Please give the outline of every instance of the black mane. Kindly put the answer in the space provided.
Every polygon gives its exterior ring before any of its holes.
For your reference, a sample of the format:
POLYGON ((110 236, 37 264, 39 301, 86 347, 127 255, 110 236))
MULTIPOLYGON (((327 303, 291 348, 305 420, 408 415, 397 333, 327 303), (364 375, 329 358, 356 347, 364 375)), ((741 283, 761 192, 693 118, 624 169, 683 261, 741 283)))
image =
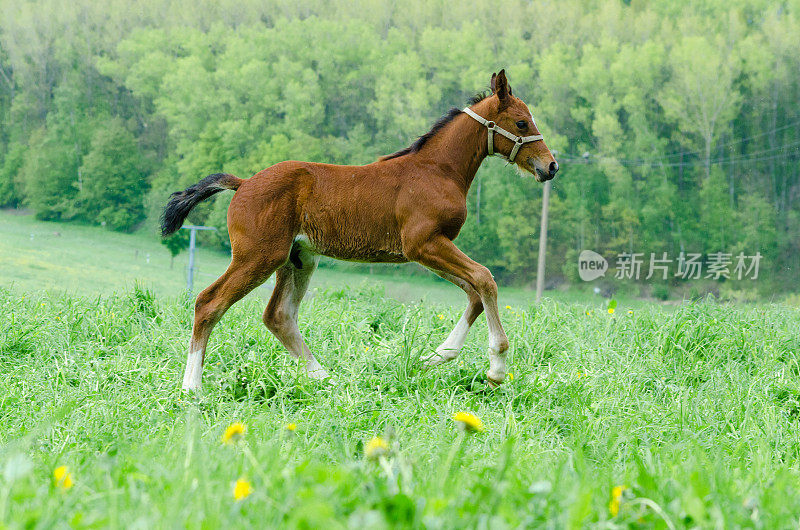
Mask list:
MULTIPOLYGON (((382 156, 379 160, 383 161, 392 159, 420 151, 427 141, 440 131, 457 116, 463 111, 460 108, 452 107, 441 117, 436 121, 428 132, 418 137, 410 146, 389 155, 382 156)), ((480 92, 469 98, 469 105, 475 105, 490 95, 486 92, 480 92)))

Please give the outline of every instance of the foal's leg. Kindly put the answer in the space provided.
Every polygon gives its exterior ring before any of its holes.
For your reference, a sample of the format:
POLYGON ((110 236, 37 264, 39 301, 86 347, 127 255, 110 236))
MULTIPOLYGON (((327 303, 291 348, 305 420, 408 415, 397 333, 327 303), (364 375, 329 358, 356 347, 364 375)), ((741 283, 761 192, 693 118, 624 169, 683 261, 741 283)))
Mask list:
POLYGON ((292 249, 291 258, 276 273, 276 280, 274 290, 263 316, 263 320, 268 329, 277 337, 293 357, 306 361, 305 369, 309 377, 322 380, 327 378, 328 374, 315 358, 305 343, 300 332, 297 321, 299 306, 307 290, 311 276, 316 268, 319 257, 296 244, 292 249))
POLYGON ((247 261, 234 257, 226 272, 210 286, 198 295, 195 306, 195 314, 193 330, 183 379, 182 388, 187 391, 199 389, 201 382, 204 358, 207 345, 211 332, 216 324, 230 307, 253 289, 264 282, 273 272, 275 265, 271 266, 260 261, 251 260, 247 261))
POLYGON ((506 355, 509 345, 508 340, 500 321, 497 303, 497 286, 489 270, 468 257, 456 247, 454 243, 443 235, 426 238, 420 238, 404 244, 404 254, 410 258, 431 269, 448 273, 469 283, 479 296, 486 314, 490 337, 489 345, 490 365, 487 376, 490 381, 497 384, 502 383, 506 375, 506 355))
POLYGON ((462 288, 468 296, 468 304, 465 311, 445 341, 432 353, 422 358, 423 363, 427 366, 435 366, 453 360, 459 355, 471 326, 477 318, 483 311, 483 305, 479 294, 468 282, 450 274, 437 271, 432 272, 462 288))

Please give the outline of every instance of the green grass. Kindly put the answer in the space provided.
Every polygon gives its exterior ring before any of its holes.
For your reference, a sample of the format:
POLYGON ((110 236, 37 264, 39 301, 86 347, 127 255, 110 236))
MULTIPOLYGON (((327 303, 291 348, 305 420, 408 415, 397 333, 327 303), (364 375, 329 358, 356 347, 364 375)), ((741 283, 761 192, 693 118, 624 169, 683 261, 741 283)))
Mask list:
MULTIPOLYGON (((45 223, 3 213, 0 222, 0 528, 44 527, 205 528, 231 527, 596 528, 795 528, 800 514, 800 380, 800 310, 784 305, 733 306, 708 302, 679 305, 672 311, 640 301, 624 299, 613 315, 605 311, 605 300, 576 291, 554 293, 540 306, 533 306, 530 290, 501 288, 501 315, 511 343, 509 381, 498 390, 487 389, 482 379, 487 366, 485 321, 479 318, 458 361, 424 372, 417 361, 445 338, 464 308, 463 294, 449 284, 423 277, 365 276, 327 269, 319 270, 300 315, 301 329, 314 352, 339 383, 332 387, 308 380, 259 321, 269 285, 235 305, 213 332, 201 395, 189 397, 178 391, 192 319, 191 301, 182 295, 184 255, 170 271, 168 254, 152 236, 116 234, 94 227, 45 223), (487 427, 483 433, 462 433, 450 418, 460 410, 476 414, 487 427), (365 458, 364 446, 374 435, 388 439, 390 450, 381 460, 365 458), (240 420, 248 429, 238 447, 220 443, 225 427, 240 420), (65 491, 53 480, 53 470, 68 465, 74 486, 65 491), (246 478, 255 492, 240 503, 233 499, 234 482, 246 478), (625 485, 616 514, 610 511, 614 488, 625 485)), ((201 284, 209 283, 227 264, 227 256, 200 250, 201 284)))
POLYGON ((202 395, 192 399, 178 390, 192 316, 191 304, 140 289, 106 297, 27 295, 18 290, 0 289, 0 521, 8 527, 293 527, 297 528, 380 527, 654 527, 783 528, 796 526, 800 508, 800 456, 799 311, 779 305, 743 309, 710 303, 688 304, 668 314, 655 307, 628 312, 586 314, 586 306, 548 301, 541 307, 517 306, 501 312, 512 346, 510 364, 513 380, 494 392, 484 386, 486 326, 479 320, 459 361, 423 372, 416 359, 444 338, 462 309, 444 304, 403 304, 368 287, 316 289, 301 311, 301 328, 319 359, 339 380, 333 389, 306 379, 260 322, 261 302, 253 296, 234 306, 215 330, 208 355, 202 395), (463 435, 450 418, 457 411, 471 411, 484 421, 486 432, 463 435), (363 445, 375 435, 389 439, 391 451, 379 462, 364 457, 363 445), (240 446, 222 446, 220 435, 235 420, 248 426, 240 446), (53 469, 67 464, 75 484, 66 492, 54 485, 53 469), (235 480, 249 479, 255 493, 240 503, 232 499, 235 480), (613 487, 626 485, 618 515, 608 512, 613 487), (296 422, 294 434, 283 427, 296 422))
MULTIPOLYGON (((12 287, 23 292, 67 293, 84 296, 96 296, 131 289, 137 283, 163 296, 179 296, 185 288, 185 273, 188 260, 186 251, 179 255, 171 268, 169 253, 154 234, 146 230, 133 234, 116 233, 96 226, 36 221, 31 215, 15 215, 7 211, 0 211, 0 286, 12 287)), ((466 297, 460 289, 431 274, 419 275, 381 274, 367 275, 327 268, 325 260, 312 279, 312 288, 357 288, 381 285, 387 296, 405 302, 429 300, 450 305, 466 305, 466 297)), ((229 256, 202 247, 198 248, 195 292, 199 291, 220 276, 230 261, 229 256)), ((563 301, 592 303, 596 307, 603 307, 605 302, 601 297, 574 289, 570 291, 547 291, 547 297, 563 301)), ((528 304, 534 300, 534 293, 528 289, 501 287, 499 297, 501 306, 528 304)), ((253 294, 266 301, 271 293, 274 277, 253 294)), ((646 305, 641 301, 623 297, 619 300, 625 308, 637 308, 646 305)), ((392 270, 375 265, 376 272, 392 270)), ((417 265, 405 265, 410 269, 417 265)))

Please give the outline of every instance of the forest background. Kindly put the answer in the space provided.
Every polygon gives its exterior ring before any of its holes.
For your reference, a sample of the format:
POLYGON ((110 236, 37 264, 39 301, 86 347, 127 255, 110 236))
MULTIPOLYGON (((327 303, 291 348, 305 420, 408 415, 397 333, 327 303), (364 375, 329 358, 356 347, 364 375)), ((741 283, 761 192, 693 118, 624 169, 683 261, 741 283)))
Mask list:
MULTIPOLYGON (((112 230, 156 232, 157 218, 168 194, 214 172, 225 171, 244 177, 287 158, 359 165, 406 146, 451 106, 462 106, 471 94, 486 89, 491 73, 505 67, 515 94, 530 104, 534 117, 562 167, 551 194, 547 276, 552 283, 579 284, 577 255, 587 248, 609 257, 634 251, 677 259, 680 253, 762 255, 758 281, 720 278, 710 287, 741 298, 799 290, 800 257, 800 1, 726 0, 643 2, 570 0, 543 2, 480 0, 470 2, 362 0, 303 1, 16 1, 2 0, 0 14, 0 207, 31 209, 39 219, 102 224, 112 230)), ((483 165, 468 197, 470 215, 457 243, 505 284, 529 284, 535 279, 542 187, 494 158, 483 165)), ((222 229, 201 235, 204 244, 226 249, 225 213, 232 194, 221 194, 194 211, 190 220, 222 229)), ((639 282, 643 290, 658 293, 693 285, 672 274, 639 282)))

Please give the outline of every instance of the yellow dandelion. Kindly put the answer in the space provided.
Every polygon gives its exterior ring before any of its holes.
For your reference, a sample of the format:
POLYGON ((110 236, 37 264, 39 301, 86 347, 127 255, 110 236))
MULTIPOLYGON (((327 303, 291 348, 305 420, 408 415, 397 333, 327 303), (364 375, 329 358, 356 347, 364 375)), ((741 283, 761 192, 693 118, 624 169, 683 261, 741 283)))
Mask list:
POLYGON ((470 413, 461 411, 453 415, 452 419, 454 420, 459 427, 466 431, 475 432, 480 432, 484 431, 484 426, 481 420, 476 416, 470 413))
POLYGON ((245 426, 239 422, 235 422, 228 427, 222 437, 222 442, 227 445, 236 443, 243 438, 246 430, 245 426))
POLYGON ((510 310, 511 309, 512 309, 510 305, 506 305, 505 308, 510 310))
POLYGON ((441 320, 445 319, 443 318, 445 317, 441 314, 438 314, 437 317, 441 320))
POLYGON ((68 490, 73 486, 73 482, 71 474, 68 470, 68 466, 63 465, 56 468, 53 474, 56 481, 56 485, 60 488, 64 490, 68 490))
POLYGON ((613 518, 618 515, 622 499, 622 493, 628 488, 624 485, 620 485, 613 487, 612 492, 611 499, 609 503, 609 511, 613 518))
POLYGON ((285 429, 288 431, 294 432, 295 431, 297 427, 296 423, 289 423, 285 425, 285 429))
POLYGON ((369 347, 368 346, 364 346, 364 351, 367 352, 369 351, 369 347))
POLYGON ((634 311, 633 313, 633 310, 628 310, 628 313, 629 315, 633 315, 634 311))
POLYGON ((615 310, 615 308, 611 307, 608 308, 608 313, 610 314, 614 314, 615 310))
POLYGON ((514 377, 514 374, 512 372, 508 372, 508 377, 509 381, 513 381, 514 377))
POLYGON ((236 481, 233 492, 234 499, 237 501, 240 501, 246 498, 254 492, 254 491, 249 481, 240 478, 236 481))
POLYGON ((364 450, 366 457, 372 459, 376 459, 388 452, 389 447, 386 441, 379 437, 373 437, 365 446, 364 450))

